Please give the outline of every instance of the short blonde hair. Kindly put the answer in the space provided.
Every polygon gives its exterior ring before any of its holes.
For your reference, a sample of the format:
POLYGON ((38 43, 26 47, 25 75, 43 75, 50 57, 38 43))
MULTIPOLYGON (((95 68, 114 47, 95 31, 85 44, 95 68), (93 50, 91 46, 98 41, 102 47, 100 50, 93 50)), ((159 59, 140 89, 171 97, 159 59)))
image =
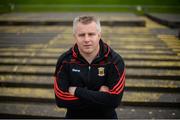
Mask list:
POLYGON ((93 16, 79 16, 75 18, 74 17, 73 24, 73 34, 75 34, 77 25, 77 23, 88 24, 92 22, 95 22, 97 27, 97 31, 100 32, 101 32, 101 28, 100 21, 99 19, 93 16))

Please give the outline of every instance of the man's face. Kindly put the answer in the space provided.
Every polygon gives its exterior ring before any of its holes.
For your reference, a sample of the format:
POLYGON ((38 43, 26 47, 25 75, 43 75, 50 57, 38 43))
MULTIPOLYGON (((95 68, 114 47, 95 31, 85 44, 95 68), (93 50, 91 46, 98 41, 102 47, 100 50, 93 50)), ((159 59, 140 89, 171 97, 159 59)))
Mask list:
POLYGON ((80 53, 85 54, 94 54, 92 53, 97 52, 99 44, 100 36, 101 38, 101 33, 97 31, 96 23, 94 22, 90 22, 92 23, 86 24, 78 23, 76 29, 76 31, 74 35, 76 42, 78 46, 78 48, 80 52, 80 53))

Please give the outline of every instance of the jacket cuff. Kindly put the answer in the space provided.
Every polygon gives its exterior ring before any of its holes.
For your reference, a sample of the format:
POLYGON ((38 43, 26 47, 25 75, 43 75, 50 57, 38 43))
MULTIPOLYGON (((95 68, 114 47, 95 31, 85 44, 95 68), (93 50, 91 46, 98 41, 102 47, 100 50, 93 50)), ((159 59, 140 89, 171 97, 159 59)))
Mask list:
POLYGON ((75 91, 75 95, 76 97, 80 97, 83 91, 83 88, 79 87, 77 87, 75 91))

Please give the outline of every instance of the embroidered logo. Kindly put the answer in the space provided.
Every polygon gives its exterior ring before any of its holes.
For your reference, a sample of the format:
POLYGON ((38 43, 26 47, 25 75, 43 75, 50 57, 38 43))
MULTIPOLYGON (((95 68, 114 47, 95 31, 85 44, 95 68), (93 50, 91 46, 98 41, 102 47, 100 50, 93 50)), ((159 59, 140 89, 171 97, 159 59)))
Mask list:
POLYGON ((104 71, 104 67, 99 67, 98 70, 98 76, 104 76, 105 75, 104 71))
POLYGON ((80 70, 76 69, 75 70, 73 67, 72 72, 80 72, 80 70))

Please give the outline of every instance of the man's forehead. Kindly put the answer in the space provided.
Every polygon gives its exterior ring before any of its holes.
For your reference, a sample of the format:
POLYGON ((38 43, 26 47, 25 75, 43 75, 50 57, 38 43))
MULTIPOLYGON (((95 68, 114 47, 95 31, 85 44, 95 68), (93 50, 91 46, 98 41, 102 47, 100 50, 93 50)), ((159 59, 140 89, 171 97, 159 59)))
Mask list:
POLYGON ((91 22, 86 24, 79 22, 78 21, 77 26, 84 26, 82 27, 89 26, 96 27, 96 23, 93 21, 91 22))
POLYGON ((82 24, 84 23, 78 23, 76 29, 79 31, 97 31, 97 28, 96 23, 82 24))

